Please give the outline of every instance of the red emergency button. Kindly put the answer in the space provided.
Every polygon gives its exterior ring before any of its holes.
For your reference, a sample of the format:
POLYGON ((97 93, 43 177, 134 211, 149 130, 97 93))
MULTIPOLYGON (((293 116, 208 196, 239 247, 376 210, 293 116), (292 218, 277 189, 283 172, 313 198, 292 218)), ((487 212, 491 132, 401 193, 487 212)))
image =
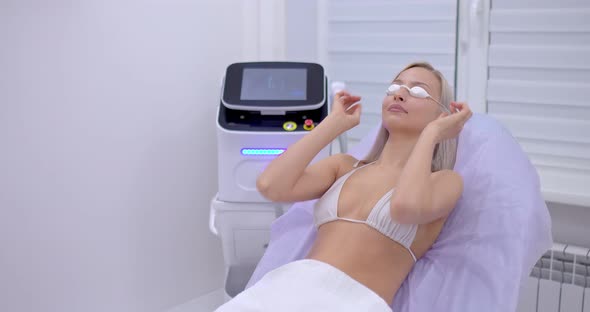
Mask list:
POLYGON ((304 124, 303 128, 308 131, 312 130, 315 127, 312 119, 306 119, 304 123, 304 124))

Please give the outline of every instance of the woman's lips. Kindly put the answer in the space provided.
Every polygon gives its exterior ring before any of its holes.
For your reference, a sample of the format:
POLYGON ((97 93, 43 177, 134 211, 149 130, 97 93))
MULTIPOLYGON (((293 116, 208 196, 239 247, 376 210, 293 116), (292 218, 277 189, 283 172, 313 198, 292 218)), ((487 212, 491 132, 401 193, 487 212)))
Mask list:
POLYGON ((388 107, 388 111, 397 112, 403 112, 407 114, 408 113, 401 105, 397 104, 393 104, 388 107))

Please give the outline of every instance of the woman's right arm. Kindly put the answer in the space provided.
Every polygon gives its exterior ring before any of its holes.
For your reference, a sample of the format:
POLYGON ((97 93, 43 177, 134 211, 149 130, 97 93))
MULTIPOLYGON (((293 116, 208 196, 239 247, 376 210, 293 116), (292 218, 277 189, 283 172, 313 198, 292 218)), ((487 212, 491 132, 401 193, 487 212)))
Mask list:
POLYGON ((317 127, 291 146, 283 153, 272 161, 257 179, 257 187, 260 193, 269 200, 280 202, 291 202, 308 200, 318 198, 333 184, 337 177, 342 163, 351 162, 352 157, 344 154, 334 155, 319 161, 313 165, 309 165, 315 156, 326 146, 344 132, 357 125, 360 121, 361 105, 357 104, 349 110, 346 109, 360 100, 360 97, 351 95, 345 91, 336 94, 333 102, 332 111, 317 127))

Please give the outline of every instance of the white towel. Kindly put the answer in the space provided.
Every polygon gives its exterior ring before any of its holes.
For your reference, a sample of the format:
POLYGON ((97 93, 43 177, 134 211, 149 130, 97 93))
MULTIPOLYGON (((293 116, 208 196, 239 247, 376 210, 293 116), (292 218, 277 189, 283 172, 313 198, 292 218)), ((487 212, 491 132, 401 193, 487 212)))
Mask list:
POLYGON ((267 273, 260 281, 217 309, 216 312, 250 312, 273 311, 287 312, 314 311, 333 311, 344 312, 348 311, 379 312, 392 312, 386 301, 370 289, 352 278, 340 270, 326 263, 310 259, 305 259, 292 262, 267 273))

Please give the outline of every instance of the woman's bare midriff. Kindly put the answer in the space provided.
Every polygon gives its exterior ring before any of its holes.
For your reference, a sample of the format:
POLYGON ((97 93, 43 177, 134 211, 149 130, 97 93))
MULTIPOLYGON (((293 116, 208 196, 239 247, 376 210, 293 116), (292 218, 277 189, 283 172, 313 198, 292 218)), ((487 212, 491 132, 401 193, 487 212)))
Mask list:
MULTIPOLYGON (((398 243, 365 224, 356 223, 340 220, 336 220, 322 225, 318 230, 317 237, 307 257, 327 263, 339 269, 354 279, 372 290, 389 304, 391 304, 396 293, 414 265, 414 261, 407 249, 398 243)), ((414 242, 410 248, 419 259, 430 247, 438 235, 444 222, 442 220, 429 224, 419 226, 414 242)))

